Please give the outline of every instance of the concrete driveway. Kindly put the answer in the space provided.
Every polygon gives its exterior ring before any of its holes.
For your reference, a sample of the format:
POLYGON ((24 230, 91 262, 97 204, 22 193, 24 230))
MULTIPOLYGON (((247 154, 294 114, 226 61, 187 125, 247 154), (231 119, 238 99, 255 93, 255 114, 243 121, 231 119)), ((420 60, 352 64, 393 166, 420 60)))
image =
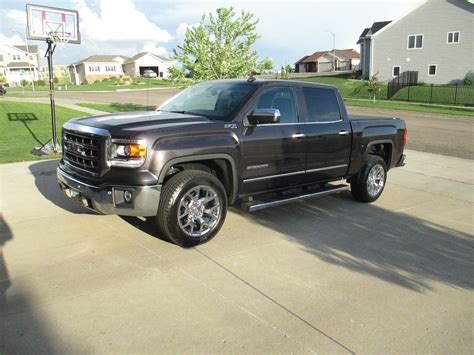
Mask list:
POLYGON ((142 352, 183 353, 301 352, 336 353, 472 353, 474 308, 473 161, 408 151, 408 166, 390 171, 388 185, 380 200, 371 205, 354 202, 348 193, 261 211, 250 215, 235 209, 231 212, 219 236, 209 243, 192 249, 182 249, 163 241, 139 219, 95 215, 66 200, 58 190, 55 179, 55 161, 0 165, 1 206, 3 221, 0 243, 2 247, 0 266, 0 353, 142 352))

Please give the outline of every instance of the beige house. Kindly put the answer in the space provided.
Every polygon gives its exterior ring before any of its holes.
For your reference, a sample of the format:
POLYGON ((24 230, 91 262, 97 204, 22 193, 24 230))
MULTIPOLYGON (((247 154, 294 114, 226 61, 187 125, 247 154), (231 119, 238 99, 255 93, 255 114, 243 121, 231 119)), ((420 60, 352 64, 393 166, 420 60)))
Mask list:
POLYGON ((305 56, 295 63, 295 72, 304 73, 310 72, 313 73, 329 72, 334 71, 348 71, 357 70, 360 62, 360 55, 355 49, 337 49, 334 51, 317 51, 310 55, 305 56))
POLYGON ((123 68, 123 63, 130 58, 120 55, 94 55, 74 63, 69 66, 69 69, 72 82, 77 85, 85 83, 90 83, 107 78, 119 77, 124 75, 123 68))
POLYGON ((169 68, 175 66, 175 62, 167 57, 161 56, 148 52, 141 52, 130 58, 123 63, 123 69, 125 74, 131 77, 138 77, 142 76, 145 70, 151 70, 155 72, 159 78, 165 78, 169 76, 169 68))

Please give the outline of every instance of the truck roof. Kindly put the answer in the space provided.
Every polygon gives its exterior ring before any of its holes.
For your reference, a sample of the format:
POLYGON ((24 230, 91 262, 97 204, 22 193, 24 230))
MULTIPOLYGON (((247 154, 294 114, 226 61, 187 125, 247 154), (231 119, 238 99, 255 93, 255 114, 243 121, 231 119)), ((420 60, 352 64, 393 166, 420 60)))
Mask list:
POLYGON ((249 81, 249 79, 236 78, 238 79, 222 79, 207 81, 210 82, 233 82, 250 83, 254 84, 258 86, 275 83, 283 84, 304 85, 309 85, 317 87, 326 88, 330 88, 337 89, 337 87, 333 85, 303 81, 294 80, 276 79, 257 78, 253 81, 249 81))

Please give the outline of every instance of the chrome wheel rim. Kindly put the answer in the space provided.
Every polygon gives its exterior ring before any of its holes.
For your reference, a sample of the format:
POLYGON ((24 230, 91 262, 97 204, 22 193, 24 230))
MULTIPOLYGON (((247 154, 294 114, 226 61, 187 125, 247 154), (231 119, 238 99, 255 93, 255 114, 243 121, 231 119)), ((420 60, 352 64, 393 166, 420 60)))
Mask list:
POLYGON ((205 185, 201 185, 192 188, 186 192, 180 201, 177 214, 180 229, 187 235, 194 238, 199 238, 211 232, 219 223, 221 216, 221 201, 216 191, 210 187, 205 185))
POLYGON ((372 197, 374 197, 378 195, 382 190, 384 186, 385 180, 385 172, 383 168, 380 164, 377 164, 373 166, 369 172, 367 180, 367 188, 368 194, 372 197))

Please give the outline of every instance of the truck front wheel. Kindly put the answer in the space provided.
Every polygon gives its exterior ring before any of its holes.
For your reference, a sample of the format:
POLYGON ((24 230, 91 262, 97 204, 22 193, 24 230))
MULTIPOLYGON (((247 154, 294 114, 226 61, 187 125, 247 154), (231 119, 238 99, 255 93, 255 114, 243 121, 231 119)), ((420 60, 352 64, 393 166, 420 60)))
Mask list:
POLYGON ((183 247, 194 246, 208 241, 216 235, 222 226, 226 216, 227 206, 227 197, 222 183, 213 175, 207 172, 196 170, 185 170, 172 177, 164 186, 161 194, 157 217, 158 226, 163 234, 172 242, 183 247))
POLYGON ((357 178, 354 178, 351 182, 351 191, 354 198, 359 201, 364 202, 372 202, 378 199, 382 193, 385 186, 387 173, 386 163, 383 158, 373 155, 369 155, 357 178))

